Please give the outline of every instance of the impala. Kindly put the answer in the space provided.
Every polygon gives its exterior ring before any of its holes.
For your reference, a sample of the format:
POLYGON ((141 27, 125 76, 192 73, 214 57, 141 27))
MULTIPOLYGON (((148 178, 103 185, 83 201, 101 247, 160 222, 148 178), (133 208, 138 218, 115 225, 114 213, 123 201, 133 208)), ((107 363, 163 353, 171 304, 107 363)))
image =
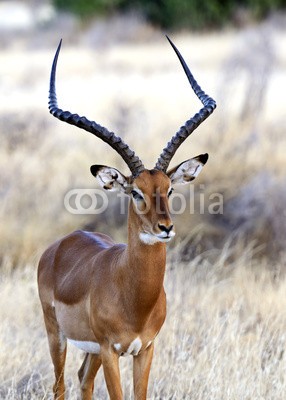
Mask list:
POLYGON ((118 244, 105 234, 80 231, 74 232, 57 241, 46 250, 40 259, 38 271, 38 287, 55 375, 54 399, 64 398, 65 393, 64 376, 67 342, 71 343, 86 353, 78 373, 82 399, 92 399, 95 375, 102 364, 110 400, 122 400, 123 396, 120 381, 119 356, 133 355, 133 379, 135 400, 146 399, 149 374, 153 355, 154 341, 164 322, 166 314, 166 301, 163 283, 166 261, 166 245, 175 235, 173 223, 169 212, 168 199, 172 191, 172 185, 190 183, 199 173, 209 157, 206 153, 185 161, 168 171, 169 164, 177 149, 190 134, 212 113, 216 106, 215 101, 204 93, 194 78, 177 48, 168 38, 181 63, 193 90, 202 103, 204 107, 185 123, 166 146, 153 169, 147 170, 141 161, 122 139, 95 122, 80 116, 58 108, 55 86, 56 69, 61 41, 56 52, 51 71, 49 99, 49 109, 52 115, 61 120, 90 132, 110 145, 125 161, 131 172, 131 176, 126 176, 113 167, 98 165, 91 166, 91 172, 106 190, 123 192, 130 197, 128 220, 128 244, 118 244))

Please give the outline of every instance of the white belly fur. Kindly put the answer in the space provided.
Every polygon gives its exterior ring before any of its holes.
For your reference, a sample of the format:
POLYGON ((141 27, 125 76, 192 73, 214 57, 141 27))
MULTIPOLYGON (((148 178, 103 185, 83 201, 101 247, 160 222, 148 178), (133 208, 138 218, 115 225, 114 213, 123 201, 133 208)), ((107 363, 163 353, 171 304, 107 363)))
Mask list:
MULTIPOLYGON (((70 343, 75 346, 79 349, 87 353, 98 354, 100 354, 100 344, 96 342, 86 341, 80 341, 71 339, 67 339, 69 343, 70 343)), ((141 351, 142 343, 139 337, 136 338, 136 339, 131 342, 126 352, 122 352, 120 355, 126 356, 131 355, 135 356, 139 354, 140 349, 141 351)), ((121 346, 119 343, 113 345, 116 350, 120 353, 121 346)))
POLYGON ((98 343, 89 341, 80 341, 69 339, 68 338, 68 342, 72 344, 81 350, 87 353, 100 354, 100 346, 98 343))

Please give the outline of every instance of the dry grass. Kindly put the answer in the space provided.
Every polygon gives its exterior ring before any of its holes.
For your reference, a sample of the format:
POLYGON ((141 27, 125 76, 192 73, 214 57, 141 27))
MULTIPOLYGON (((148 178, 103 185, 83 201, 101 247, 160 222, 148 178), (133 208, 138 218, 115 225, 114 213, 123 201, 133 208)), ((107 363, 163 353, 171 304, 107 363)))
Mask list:
MULTIPOLYGON (((166 275, 166 286, 168 301, 168 315, 166 323, 156 341, 156 352, 152 369, 149 395, 151 399, 191 399, 195 400, 210 399, 253 399, 284 399, 286 388, 286 364, 285 360, 286 330, 286 301, 285 297, 286 283, 285 278, 279 278, 279 271, 267 271, 264 265, 253 260, 251 249, 246 249, 241 258, 225 267, 224 259, 227 255, 222 252, 213 265, 204 260, 197 259, 186 264, 169 263, 168 271, 166 275)), ((40 307, 37 296, 34 268, 28 267, 24 270, 15 272, 12 276, 3 276, 0 284, 1 296, 0 303, 1 383, 0 387, 1 399, 50 399, 53 380, 52 364, 49 356, 40 307)), ((69 392, 69 399, 78 399, 79 391, 76 372, 81 363, 82 353, 74 348, 69 348, 66 373, 66 380, 69 392)), ((131 357, 121 361, 122 379, 126 399, 131 399, 132 388, 131 357)), ((96 379, 96 399, 108 399, 101 371, 96 379)), ((176 254, 171 252, 175 260, 176 254)))
MULTIPOLYGON (((180 149, 174 158, 173 165, 191 156, 206 152, 210 153, 210 160, 195 185, 195 215, 186 214, 174 216, 178 234, 177 247, 170 249, 166 284, 169 306, 167 323, 158 337, 150 387, 150 399, 202 399, 237 400, 285 399, 285 331, 285 280, 286 198, 285 179, 286 161, 285 114, 282 88, 286 86, 285 30, 271 22, 239 32, 226 32, 201 36, 182 34, 173 37, 204 89, 218 100, 218 110, 180 149), (204 194, 206 212, 211 193, 220 192, 224 198, 224 211, 221 216, 197 212, 202 190, 204 194)), ((0 52, 0 170, 0 200, 0 258, 1 262, 0 297, 0 399, 50 399, 53 376, 39 303, 37 298, 35 265, 41 252, 53 239, 79 227, 87 226, 112 234, 116 239, 125 240, 124 216, 118 216, 116 198, 111 198, 108 212, 96 217, 71 215, 63 207, 64 194, 71 188, 95 187, 88 167, 95 163, 109 164, 127 173, 127 168, 114 152, 90 135, 52 119, 46 109, 47 83, 54 46, 47 50, 27 50, 21 40, 0 52)), ((138 44, 134 41, 109 44, 105 47, 72 46, 64 44, 58 68, 58 96, 63 107, 90 117, 120 134, 142 157, 147 167, 151 167, 167 141, 183 122, 199 108, 174 55, 165 41, 154 33, 154 40, 138 44)), ((70 400, 78 397, 76 372, 80 364, 81 353, 72 349, 68 358, 67 379, 70 400)), ((125 399, 131 398, 130 360, 122 360, 125 399)), ((107 399, 102 374, 98 375, 96 393, 99 399, 107 399)), ((82 34, 78 42, 86 43, 87 34, 82 34)))

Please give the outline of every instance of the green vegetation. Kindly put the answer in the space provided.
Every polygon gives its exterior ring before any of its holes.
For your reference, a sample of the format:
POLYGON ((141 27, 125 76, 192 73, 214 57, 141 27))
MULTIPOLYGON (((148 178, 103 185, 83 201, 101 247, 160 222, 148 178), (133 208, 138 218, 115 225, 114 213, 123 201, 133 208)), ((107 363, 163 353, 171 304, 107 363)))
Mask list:
POLYGON ((270 12, 286 8, 285 0, 213 0, 201 2, 200 0, 98 0, 53 0, 55 6, 60 10, 69 11, 83 18, 88 18, 100 14, 108 15, 115 12, 121 12, 133 10, 137 11, 153 24, 165 28, 188 28, 196 30, 211 28, 218 28, 223 26, 227 23, 236 21, 239 10, 244 10, 251 18, 259 20, 267 16, 270 12))

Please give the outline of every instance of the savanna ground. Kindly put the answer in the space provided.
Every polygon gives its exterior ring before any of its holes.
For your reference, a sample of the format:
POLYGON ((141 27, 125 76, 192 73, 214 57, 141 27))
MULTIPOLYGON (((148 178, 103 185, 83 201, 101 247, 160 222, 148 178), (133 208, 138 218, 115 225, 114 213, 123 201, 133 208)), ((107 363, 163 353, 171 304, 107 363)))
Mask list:
MULTIPOLYGON (((286 203, 286 150, 284 93, 286 85, 286 32, 284 18, 274 18, 258 26, 212 34, 178 34, 172 36, 204 90, 217 100, 218 110, 181 146, 171 165, 201 153, 208 152, 211 158, 194 185, 194 193, 188 189, 182 191, 187 200, 186 212, 174 216, 177 232, 175 243, 170 246, 165 284, 168 298, 168 314, 166 322, 156 342, 156 349, 150 383, 149 399, 192 399, 243 400, 284 399, 286 391, 286 279, 285 275, 286 203), (209 214, 213 193, 223 196, 222 214, 209 214), (190 216, 190 207, 196 211, 190 216)), ((44 35, 3 41, 0 53, 0 121, 1 215, 0 238, 1 243, 0 314, 0 399, 51 399, 53 373, 36 286, 36 264, 41 253, 53 239, 80 227, 103 231, 122 241, 126 238, 125 215, 120 215, 116 197, 111 195, 109 209, 102 215, 72 215, 65 210, 63 203, 65 194, 72 188, 92 188, 97 186, 89 172, 90 165, 94 163, 111 165, 127 173, 127 168, 117 155, 104 144, 87 133, 53 119, 47 112, 47 86, 52 57, 61 32, 59 26, 48 38, 44 35)), ((200 105, 191 90, 176 58, 163 35, 146 26, 136 25, 134 37, 121 37, 116 33, 129 30, 127 21, 112 22, 108 35, 101 35, 96 26, 77 33, 77 39, 65 37, 58 69, 58 94, 60 106, 91 118, 119 133, 142 158, 147 167, 152 167, 166 142, 186 120, 198 110, 200 105)), ((66 374, 69 399, 78 399, 79 393, 76 372, 81 363, 82 352, 71 348, 68 355, 66 374)), ((131 358, 121 360, 123 385, 126 399, 132 398, 131 358)), ((96 379, 95 398, 108 399, 101 371, 96 379)))

